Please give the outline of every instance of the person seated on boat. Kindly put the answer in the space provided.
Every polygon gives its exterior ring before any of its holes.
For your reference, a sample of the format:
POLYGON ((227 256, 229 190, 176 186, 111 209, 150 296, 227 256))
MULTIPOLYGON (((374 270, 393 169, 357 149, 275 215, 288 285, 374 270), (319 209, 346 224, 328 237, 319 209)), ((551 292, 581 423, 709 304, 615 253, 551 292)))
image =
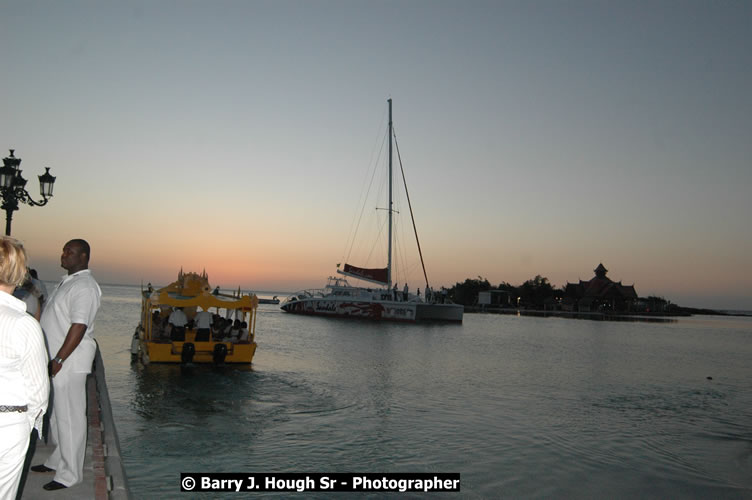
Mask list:
POLYGON ((164 326, 159 311, 155 310, 152 314, 151 320, 152 324, 151 334, 153 339, 157 340, 163 337, 164 333, 164 326))
POLYGON ((196 314, 193 320, 196 330, 195 340, 198 342, 205 342, 211 340, 211 329, 213 318, 211 313, 205 310, 202 310, 196 314))
POLYGON ((212 317, 212 323, 211 327, 212 337, 214 341, 222 341, 221 327, 222 323, 222 318, 218 314, 214 313, 212 317))
POLYGON ((236 342, 240 335, 240 320, 238 319, 233 320, 228 320, 229 328, 225 338, 232 342, 236 342))
POLYGON ((185 341, 185 327, 188 322, 187 316, 186 315, 181 307, 176 307, 171 313, 168 319, 168 324, 172 326, 171 336, 171 340, 176 341, 185 341))
POLYGON ((172 339, 171 338, 172 327, 168 322, 168 317, 160 315, 159 322, 161 334, 163 339, 168 340, 172 339))
POLYGON ((223 338, 232 338, 233 319, 228 318, 223 319, 222 332, 223 338))
POLYGON ((231 321, 224 318, 218 315, 214 315, 214 320, 212 326, 213 338, 217 341, 229 341, 229 326, 231 326, 231 321))
POLYGON ((240 323, 240 327, 238 341, 241 342, 248 342, 249 338, 249 332, 247 323, 244 321, 240 323))

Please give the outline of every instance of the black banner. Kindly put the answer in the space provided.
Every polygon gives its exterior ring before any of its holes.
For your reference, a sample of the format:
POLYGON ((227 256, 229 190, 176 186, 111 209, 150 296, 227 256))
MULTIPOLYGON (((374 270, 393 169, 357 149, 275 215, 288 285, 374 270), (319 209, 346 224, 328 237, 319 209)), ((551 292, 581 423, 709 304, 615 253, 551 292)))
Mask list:
POLYGON ((460 492, 460 473, 334 473, 330 474, 320 473, 181 473, 180 488, 182 492, 299 492, 460 492))

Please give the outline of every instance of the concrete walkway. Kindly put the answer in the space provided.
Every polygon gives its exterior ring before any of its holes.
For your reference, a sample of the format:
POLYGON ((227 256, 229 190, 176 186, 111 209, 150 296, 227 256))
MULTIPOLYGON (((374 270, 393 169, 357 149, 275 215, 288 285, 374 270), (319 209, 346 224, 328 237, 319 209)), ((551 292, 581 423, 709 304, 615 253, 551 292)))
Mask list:
MULTIPOLYGON (((125 475, 120 458, 120 451, 105 380, 104 367, 98 350, 92 374, 87 377, 88 417, 88 435, 84 466, 84 482, 71 487, 53 491, 44 490, 43 485, 54 479, 54 472, 40 473, 29 471, 23 491, 22 499, 37 500, 81 499, 106 500, 126 500, 130 498, 125 475)), ((45 443, 40 438, 37 442, 31 465, 43 464, 54 449, 51 442, 45 443)))

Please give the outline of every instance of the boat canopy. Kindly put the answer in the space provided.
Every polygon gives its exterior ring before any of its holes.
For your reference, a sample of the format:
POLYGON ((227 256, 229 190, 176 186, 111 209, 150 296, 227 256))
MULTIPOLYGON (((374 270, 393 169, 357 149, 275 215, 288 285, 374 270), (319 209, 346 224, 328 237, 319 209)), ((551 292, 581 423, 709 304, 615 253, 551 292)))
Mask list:
POLYGON ((370 269, 353 266, 349 264, 344 264, 344 270, 337 270, 337 273, 371 282, 383 285, 388 285, 388 268, 380 268, 370 269))
POLYGON ((152 307, 164 305, 176 307, 200 307, 204 310, 208 310, 211 307, 233 310, 234 309, 248 310, 255 309, 258 304, 258 298, 254 295, 245 295, 241 297, 235 297, 230 299, 208 293, 204 293, 196 296, 187 296, 172 294, 165 289, 160 290, 162 291, 154 292, 149 298, 152 307))

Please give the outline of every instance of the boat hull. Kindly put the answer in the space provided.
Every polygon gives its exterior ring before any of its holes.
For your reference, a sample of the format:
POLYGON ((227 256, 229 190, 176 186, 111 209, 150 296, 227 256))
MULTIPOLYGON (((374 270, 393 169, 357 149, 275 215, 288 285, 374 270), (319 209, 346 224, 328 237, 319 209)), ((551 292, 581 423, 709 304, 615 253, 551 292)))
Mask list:
POLYGON ((462 321, 463 310, 462 306, 451 304, 428 304, 416 302, 340 300, 333 298, 309 298, 286 302, 281 308, 286 312, 295 314, 342 318, 363 319, 382 321, 412 322, 421 321, 462 321))
POLYGON ((191 335, 187 333, 185 341, 149 341, 141 340, 140 345, 141 358, 144 364, 157 363, 183 363, 183 352, 185 345, 189 343, 193 345, 194 353, 190 362, 196 364, 215 364, 215 349, 218 344, 224 344, 227 351, 221 363, 228 364, 251 364, 257 346, 256 342, 217 342, 213 341, 199 342, 193 341, 191 335))
POLYGON ((457 304, 441 304, 419 303, 417 306, 416 316, 418 321, 439 321, 462 322, 464 311, 464 306, 457 304))

